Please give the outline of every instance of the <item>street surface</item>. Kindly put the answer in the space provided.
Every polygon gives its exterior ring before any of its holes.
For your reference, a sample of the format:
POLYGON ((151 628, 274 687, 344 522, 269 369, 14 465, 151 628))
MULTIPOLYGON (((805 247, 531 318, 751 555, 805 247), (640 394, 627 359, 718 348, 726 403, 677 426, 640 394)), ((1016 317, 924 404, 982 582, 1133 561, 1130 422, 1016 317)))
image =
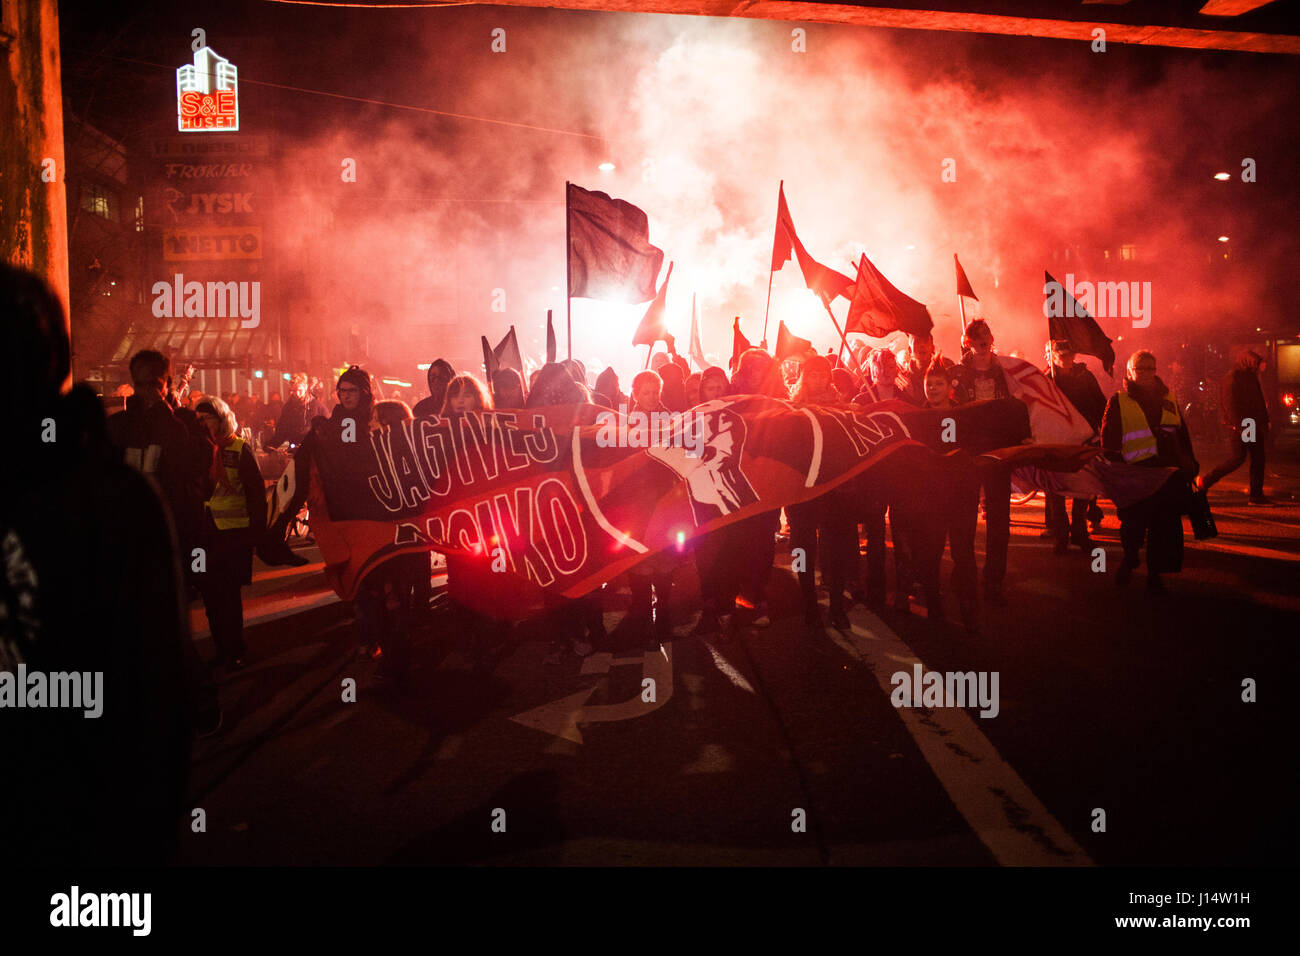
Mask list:
MULTIPOLYGON (((257 568, 255 585, 245 590, 249 667, 220 681, 227 722, 221 734, 195 743, 190 803, 207 811, 207 833, 182 832, 180 862, 199 865, 412 863, 814 865, 1264 865, 1290 862, 1297 846, 1294 736, 1281 716, 1293 706, 1295 642, 1300 605, 1300 466, 1270 461, 1271 508, 1246 507, 1244 467, 1211 492, 1220 537, 1188 544, 1184 572, 1167 577, 1168 594, 1149 597, 1141 570, 1126 591, 1111 582, 1120 556, 1117 519, 1110 504, 1097 543, 1106 549, 1108 574, 1091 572, 1092 557, 1074 548, 1058 557, 1042 538, 1042 498, 1013 509, 1006 608, 985 608, 982 636, 965 634, 948 593, 948 624, 931 624, 917 605, 908 613, 851 609, 852 630, 806 632, 786 551, 772 577, 772 625, 727 641, 687 637, 699 610, 693 562, 679 569, 674 592, 676 638, 659 653, 556 654, 537 624, 518 627, 505 644, 486 654, 441 611, 415 637, 412 690, 404 696, 379 681, 377 663, 357 657, 349 610, 322 583, 318 551, 303 549, 316 563, 301 569, 257 568), (894 708, 889 678, 919 661, 925 671, 997 671, 998 713, 982 718, 978 708, 894 708), (1259 703, 1242 702, 1242 681, 1256 680, 1259 703), (356 703, 342 701, 344 678, 356 680, 356 703), (645 679, 654 680, 654 701, 642 699, 645 679), (1093 830, 1098 808, 1105 811, 1105 832, 1093 830)), ((606 595, 606 625, 617 625, 628 597, 626 589, 606 595)), ((196 633, 206 633, 200 606, 192 613, 196 633)))

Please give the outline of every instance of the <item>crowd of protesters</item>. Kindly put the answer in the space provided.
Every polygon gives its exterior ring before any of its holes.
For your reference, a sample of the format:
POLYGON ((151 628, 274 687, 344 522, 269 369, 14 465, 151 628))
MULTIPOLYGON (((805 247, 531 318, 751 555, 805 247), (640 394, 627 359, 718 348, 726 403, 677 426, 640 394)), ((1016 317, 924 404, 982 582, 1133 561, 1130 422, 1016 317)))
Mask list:
MULTIPOLYGON (((758 347, 695 373, 683 356, 660 354, 624 387, 612 367, 593 377, 578 360, 550 363, 526 376, 516 369, 497 369, 486 383, 438 358, 428 367, 428 393, 412 409, 398 397, 378 398, 372 376, 355 365, 342 372, 329 397, 319 382, 295 374, 284 401, 185 392, 166 355, 144 350, 130 359, 131 393, 122 411, 108 418, 85 385, 62 392, 71 353, 58 303, 41 282, 17 270, 0 266, 0 329, 10 353, 27 355, 0 408, 26 467, 0 473, 8 583, 0 581, 0 664, 103 669, 127 706, 104 725, 83 765, 113 797, 87 819, 114 862, 165 858, 171 835, 157 824, 178 806, 191 733, 215 734, 223 721, 214 676, 245 666, 242 594, 267 525, 265 482, 244 428, 270 446, 288 449, 337 436, 347 427, 376 428, 423 416, 582 404, 653 413, 676 413, 733 396, 763 395, 797 405, 869 405, 892 400, 939 411, 964 407, 983 417, 988 447, 949 448, 927 439, 815 499, 753 515, 693 541, 689 551, 658 553, 626 574, 629 599, 619 645, 655 648, 675 634, 673 584, 689 561, 698 575, 701 610, 691 635, 724 638, 772 623, 768 589, 780 540, 791 553, 805 625, 823 627, 815 575, 820 567, 832 627, 847 627, 850 603, 911 614, 914 599, 932 620, 944 618, 939 569, 945 547, 952 557, 951 585, 964 626, 978 634, 980 604, 1004 604, 1010 527, 1011 468, 983 452, 1028 438, 1028 412, 1011 394, 988 321, 966 325, 959 362, 939 355, 929 335, 911 335, 905 354, 860 347, 845 360, 812 352, 779 361, 758 347), (184 621, 188 597, 202 600, 210 625, 215 657, 201 662, 184 621), (122 846, 109 834, 113 815, 155 814, 122 846), (129 758, 136 769, 131 783, 116 781, 107 753, 129 758), (986 525, 984 567, 977 569, 975 539, 980 512, 986 525), (39 595, 14 595, 15 582, 28 581, 39 595), (52 421, 58 441, 42 438, 52 421)), ((1103 457, 1133 465, 1176 469, 1157 493, 1118 510, 1124 556, 1113 580, 1126 586, 1146 549, 1148 590, 1160 592, 1165 574, 1181 569, 1186 499, 1250 459, 1251 501, 1263 504, 1264 439, 1236 437, 1233 457, 1202 478, 1177 398, 1159 376, 1157 357, 1144 349, 1129 357, 1124 388, 1108 398, 1066 340, 1049 342, 1047 374, 1093 429, 1103 457)), ((382 675, 400 688, 408 685, 412 627, 431 614, 430 555, 418 554, 383 563, 362 578, 354 604, 359 653, 382 661, 382 675)), ((576 600, 547 600, 554 653, 588 654, 613 640, 604 623, 613 584, 576 600)), ((1224 386, 1230 425, 1247 418, 1258 433, 1268 429, 1256 353, 1247 353, 1224 386)), ((1047 519, 1057 552, 1090 548, 1096 501, 1048 496, 1047 519)), ((449 599, 467 598, 476 568, 455 554, 447 559, 449 599)), ((63 732, 53 725, 34 731, 36 740, 63 732)), ((56 803, 42 810, 57 817, 70 808, 56 803)))

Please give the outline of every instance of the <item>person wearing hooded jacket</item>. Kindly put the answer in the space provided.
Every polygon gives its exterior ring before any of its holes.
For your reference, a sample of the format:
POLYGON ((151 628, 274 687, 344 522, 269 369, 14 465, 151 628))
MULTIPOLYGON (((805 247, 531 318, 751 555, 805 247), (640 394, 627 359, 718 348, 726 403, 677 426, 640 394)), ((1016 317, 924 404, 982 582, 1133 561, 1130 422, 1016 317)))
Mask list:
MULTIPOLYGON (((839 491, 831 491, 809 501, 785 508, 790 524, 790 542, 792 551, 803 551, 805 569, 796 572, 800 587, 806 624, 811 629, 821 628, 821 620, 814 581, 818 555, 819 536, 824 579, 829 591, 829 613, 831 626, 845 629, 849 626, 843 592, 848 581, 857 577, 857 523, 852 520, 850 504, 839 491)), ((834 405, 840 398, 831 385, 831 366, 826 357, 815 355, 803 363, 790 400, 797 404, 834 405)))
POLYGON ((456 374, 451 364, 444 359, 438 358, 433 361, 427 371, 427 382, 430 394, 416 404, 413 410, 414 417, 419 418, 437 417, 441 414, 444 403, 447 386, 456 374))
POLYGON ((93 390, 83 384, 61 393, 71 367, 71 349, 62 308, 52 290, 35 275, 0 263, 0 347, 11 366, 0 387, 0 416, 10 456, 0 471, 0 533, 6 568, 0 576, 0 671, 96 674, 97 706, 0 708, 0 764, 6 771, 0 790, 4 864, 17 873, 28 867, 161 865, 174 856, 190 754, 190 735, 198 718, 200 664, 189 637, 173 527, 157 486, 110 445, 103 409, 93 390))

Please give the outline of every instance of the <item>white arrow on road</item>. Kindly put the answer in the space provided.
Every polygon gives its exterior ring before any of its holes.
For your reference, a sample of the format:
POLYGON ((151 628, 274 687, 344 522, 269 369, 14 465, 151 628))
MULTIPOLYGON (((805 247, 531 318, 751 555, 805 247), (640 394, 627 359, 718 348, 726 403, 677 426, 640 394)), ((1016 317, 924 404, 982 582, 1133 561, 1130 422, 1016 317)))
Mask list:
POLYGON ((630 699, 613 704, 590 705, 586 703, 598 685, 518 714, 510 719, 525 726, 580 744, 585 743, 578 725, 631 719, 644 716, 658 709, 671 698, 673 690, 671 645, 666 645, 660 650, 646 653, 640 657, 615 659, 610 655, 598 655, 597 668, 590 669, 584 664, 583 671, 589 673, 598 668, 607 671, 609 665, 641 663, 643 677, 654 679, 656 698, 652 703, 643 701, 639 692, 630 699))

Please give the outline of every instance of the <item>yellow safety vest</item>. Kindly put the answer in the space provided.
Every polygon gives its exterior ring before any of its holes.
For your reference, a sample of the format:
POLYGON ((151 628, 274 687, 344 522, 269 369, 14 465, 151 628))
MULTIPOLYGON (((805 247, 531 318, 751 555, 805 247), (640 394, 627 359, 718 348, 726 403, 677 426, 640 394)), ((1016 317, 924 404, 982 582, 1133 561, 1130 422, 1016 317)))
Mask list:
MULTIPOLYGON (((1118 395, 1123 433, 1121 450, 1124 461, 1132 463, 1155 457, 1158 453, 1156 438, 1139 403, 1122 390, 1118 395)), ((1179 427, 1181 423, 1177 400, 1171 390, 1163 397, 1160 427, 1179 427)))
POLYGON ((244 490, 239 474, 239 463, 245 443, 241 438, 234 438, 229 445, 218 450, 225 475, 225 484, 219 487, 206 504, 211 513, 215 525, 220 530, 248 528, 250 523, 244 490))

